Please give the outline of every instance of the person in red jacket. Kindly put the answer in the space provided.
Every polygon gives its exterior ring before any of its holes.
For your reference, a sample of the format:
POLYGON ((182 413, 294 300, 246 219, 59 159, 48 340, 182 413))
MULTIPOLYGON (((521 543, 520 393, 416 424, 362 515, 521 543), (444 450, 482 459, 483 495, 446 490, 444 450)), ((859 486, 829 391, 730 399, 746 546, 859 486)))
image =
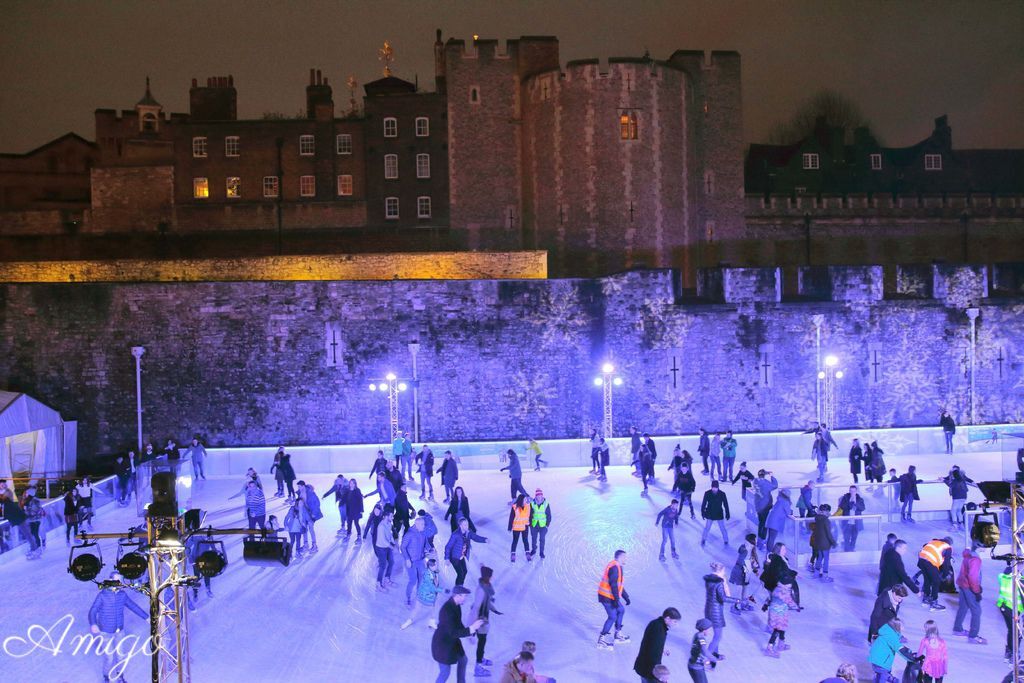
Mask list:
POLYGON ((959 592, 960 600, 953 628, 954 635, 963 636, 968 636, 969 642, 977 644, 986 644, 987 640, 979 635, 981 616, 982 587, 981 580, 981 559, 972 549, 964 549, 962 553, 962 563, 956 583, 959 592), (963 630, 963 621, 969 611, 971 618, 969 631, 963 630))

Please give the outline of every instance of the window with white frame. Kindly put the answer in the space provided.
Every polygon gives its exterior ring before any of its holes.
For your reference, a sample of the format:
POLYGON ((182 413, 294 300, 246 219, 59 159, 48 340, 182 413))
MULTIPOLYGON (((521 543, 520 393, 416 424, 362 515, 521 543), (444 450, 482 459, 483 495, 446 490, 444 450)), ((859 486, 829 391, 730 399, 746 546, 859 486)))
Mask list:
POLYGON ((315 183, 315 176, 311 175, 300 176, 300 196, 305 197, 314 197, 316 192, 315 183))
POLYGON ((385 219, 399 219, 399 201, 398 197, 385 197, 385 219))
POLYGON ((241 179, 238 177, 226 177, 226 198, 241 198, 241 179))
POLYGON ((312 135, 301 135, 299 139, 299 153, 303 156, 312 156, 315 152, 315 137, 312 135))
POLYGON ((805 170, 815 170, 819 169, 819 155, 816 153, 802 153, 802 168, 805 170))
POLYGON ((421 196, 417 198, 417 218, 431 218, 431 198, 428 196, 421 196))
POLYGON ((417 154, 416 159, 416 168, 417 178, 430 178, 430 154, 417 154))
POLYGON ((240 138, 237 136, 227 136, 225 139, 225 156, 230 157, 238 157, 240 154, 240 138))
POLYGON ((429 137, 429 117, 417 117, 415 120, 415 137, 429 137))
POLYGON ((383 133, 384 137, 389 138, 397 137, 397 119, 393 117, 385 117, 383 120, 383 133))
POLYGON ((870 156, 870 166, 872 170, 881 170, 882 166, 882 155, 879 153, 871 153, 870 156))
POLYGON ((351 196, 353 193, 353 176, 346 174, 337 176, 337 194, 340 196, 351 196))
POLYGON ((207 138, 204 136, 200 137, 192 137, 192 154, 194 158, 203 158, 207 157, 207 138))
POLYGON ((205 199, 209 197, 209 185, 208 178, 202 177, 195 177, 193 180, 193 197, 199 199, 205 199))
POLYGON ((932 171, 938 171, 942 170, 942 158, 940 154, 925 154, 925 170, 932 171))
POLYGON ((268 198, 275 198, 279 196, 279 178, 276 176, 265 176, 263 179, 263 197, 268 198))
POLYGON ((336 137, 336 153, 339 155, 348 155, 352 154, 352 136, 349 134, 338 134, 336 137))
POLYGON ((384 157, 384 175, 385 179, 398 179, 398 156, 395 154, 386 154, 384 157))

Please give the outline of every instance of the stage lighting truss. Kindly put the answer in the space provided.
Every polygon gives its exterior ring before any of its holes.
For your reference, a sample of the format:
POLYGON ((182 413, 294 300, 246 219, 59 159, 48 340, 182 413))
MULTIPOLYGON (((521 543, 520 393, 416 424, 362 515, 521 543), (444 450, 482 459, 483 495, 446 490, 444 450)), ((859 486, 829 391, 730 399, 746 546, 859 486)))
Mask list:
POLYGON ((104 565, 102 558, 102 553, 96 542, 86 541, 71 548, 69 555, 68 572, 74 576, 77 580, 85 582, 93 581, 98 576, 104 565))
POLYGON ((1011 483, 1010 507, 1011 519, 1011 538, 1012 544, 1010 561, 1011 565, 1013 588, 1012 613, 1012 670, 1014 683, 1024 683, 1024 672, 1022 658, 1021 639, 1024 634, 1024 606, 1021 595, 1024 590, 1024 534, 1024 485, 1011 483))

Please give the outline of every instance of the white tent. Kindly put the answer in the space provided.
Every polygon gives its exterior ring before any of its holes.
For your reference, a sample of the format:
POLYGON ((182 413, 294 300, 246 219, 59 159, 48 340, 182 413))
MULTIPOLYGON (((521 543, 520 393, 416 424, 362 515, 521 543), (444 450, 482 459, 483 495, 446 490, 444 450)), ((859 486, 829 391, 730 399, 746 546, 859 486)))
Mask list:
POLYGON ((7 479, 14 475, 34 479, 55 478, 75 472, 76 462, 77 422, 64 422, 58 412, 25 394, 0 391, 0 478, 7 479))

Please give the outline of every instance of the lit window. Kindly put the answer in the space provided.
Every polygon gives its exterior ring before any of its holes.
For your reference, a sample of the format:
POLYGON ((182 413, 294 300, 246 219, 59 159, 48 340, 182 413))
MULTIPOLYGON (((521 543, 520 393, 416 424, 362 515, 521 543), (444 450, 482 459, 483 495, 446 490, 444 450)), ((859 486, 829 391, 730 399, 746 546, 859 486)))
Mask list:
POLYGON ((351 196, 353 193, 353 175, 339 175, 337 178, 337 194, 340 196, 351 196))
POLYGON ((391 138, 397 137, 397 119, 393 117, 386 117, 383 121, 384 130, 383 131, 384 137, 391 138))
POLYGON ((469 91, 469 100, 471 104, 480 104, 480 94, 479 87, 475 86, 472 86, 469 91))
POLYGON ((882 155, 879 153, 871 153, 870 156, 870 164, 872 170, 881 170, 882 166, 882 155))
POLYGON ((430 178, 430 154, 417 154, 416 160, 417 178, 430 178))
POLYGON ((275 198, 279 196, 279 178, 276 176, 265 176, 263 179, 263 196, 266 198, 275 198))
POLYGON ((620 140, 638 140, 638 119, 635 112, 623 112, 620 116, 620 140))
POLYGON ((385 219, 399 219, 399 199, 396 197, 387 197, 385 200, 385 219))
POLYGON ((240 153, 240 140, 238 136, 229 136, 225 138, 225 156, 230 157, 238 157, 240 153))
POLYGON ((398 156, 394 154, 386 154, 384 157, 384 173, 385 179, 398 179, 398 156))
POLYGON ((194 198, 198 198, 205 199, 209 197, 209 186, 208 179, 204 177, 193 178, 193 190, 194 198))
POLYGON ((431 198, 428 196, 421 196, 417 198, 417 214, 418 218, 431 218, 431 198))
POLYGON ((814 170, 819 169, 819 155, 816 153, 804 153, 802 156, 802 168, 805 170, 814 170))
POLYGON ((303 197, 311 197, 315 196, 315 176, 311 175, 300 176, 300 195, 303 197))
POLYGON ((192 153, 194 158, 203 158, 207 157, 207 137, 193 137, 192 142, 192 153))
POLYGON ((241 198, 241 179, 238 177, 227 177, 226 182, 226 198, 241 198))
POLYGON ((301 135, 299 139, 299 153, 303 156, 312 156, 315 152, 315 137, 312 135, 301 135))
POLYGON ((352 154, 352 136, 349 134, 340 134, 336 136, 336 153, 339 155, 348 155, 352 154))
POLYGON ((942 158, 940 154, 925 154, 925 170, 936 171, 942 170, 942 158))
POLYGON ((429 137, 429 119, 426 117, 417 117, 415 120, 415 133, 416 137, 429 137))

